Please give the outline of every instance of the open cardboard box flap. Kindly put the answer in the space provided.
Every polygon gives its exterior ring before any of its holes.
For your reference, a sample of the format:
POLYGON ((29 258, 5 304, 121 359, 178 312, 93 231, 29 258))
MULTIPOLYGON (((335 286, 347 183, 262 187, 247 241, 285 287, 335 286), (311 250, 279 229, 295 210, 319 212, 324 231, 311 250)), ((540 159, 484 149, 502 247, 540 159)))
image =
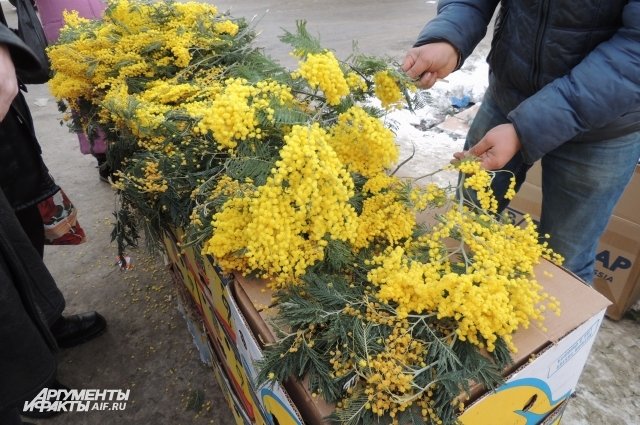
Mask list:
POLYGON ((236 273, 234 276, 234 284, 231 288, 239 308, 245 317, 251 330, 257 338, 262 349, 267 344, 276 342, 275 333, 269 323, 269 319, 274 316, 276 312, 274 308, 270 307, 272 299, 272 292, 267 286, 267 281, 253 277, 249 277, 236 273))
MULTIPOLYGON (((275 307, 269 307, 271 303, 271 291, 267 287, 267 281, 235 274, 232 290, 238 306, 244 316, 247 324, 262 348, 267 344, 276 342, 275 334, 269 323, 269 319, 275 315, 277 311, 275 307)), ((305 380, 301 382, 291 378, 282 384, 306 423, 312 425, 326 424, 325 418, 333 412, 335 407, 327 403, 320 397, 312 397, 305 380)))
POLYGON ((527 329, 520 329, 513 336, 513 341, 518 350, 513 356, 516 364, 533 353, 537 352, 549 343, 555 343, 580 324, 605 308, 610 304, 609 300, 587 285, 570 272, 545 260, 536 266, 535 273, 538 281, 548 294, 557 298, 560 304, 561 312, 560 316, 550 311, 545 312, 544 329, 534 323, 527 329))
MULTIPOLYGON (((581 323, 603 309, 610 304, 609 300, 585 284, 571 273, 544 259, 535 269, 536 277, 547 293, 558 299, 562 311, 560 316, 550 311, 545 312, 544 329, 534 323, 527 329, 520 329, 513 336, 515 344, 518 349, 518 354, 514 359, 516 363, 521 356, 526 357, 548 343, 557 341, 581 323)), ((239 306, 243 312, 249 314, 248 321, 254 331, 260 336, 260 340, 267 342, 274 342, 275 338, 268 323, 268 318, 275 313, 273 308, 269 308, 271 301, 271 292, 267 287, 267 282, 260 279, 242 276, 238 274, 234 277, 238 285, 235 289, 235 294, 238 299, 239 306)))
MULTIPOLYGON (((546 292, 558 299, 561 309, 560 317, 551 311, 545 312, 545 320, 541 328, 536 322, 526 329, 519 329, 513 336, 514 343, 518 350, 513 356, 515 366, 525 363, 531 355, 537 354, 546 347, 558 341, 578 326, 611 304, 609 300, 585 284, 571 273, 544 259, 535 269, 536 277, 546 292)), ((267 281, 235 275, 234 293, 239 307, 245 316, 249 326, 262 346, 275 342, 275 336, 268 323, 270 317, 274 316, 276 312, 275 307, 266 307, 271 305, 271 292, 267 287, 267 281), (258 310, 255 306, 262 306, 258 310)), ((284 385, 306 421, 311 424, 322 423, 322 418, 331 413, 332 407, 323 402, 320 397, 312 398, 304 386, 298 382, 290 382, 284 385)))

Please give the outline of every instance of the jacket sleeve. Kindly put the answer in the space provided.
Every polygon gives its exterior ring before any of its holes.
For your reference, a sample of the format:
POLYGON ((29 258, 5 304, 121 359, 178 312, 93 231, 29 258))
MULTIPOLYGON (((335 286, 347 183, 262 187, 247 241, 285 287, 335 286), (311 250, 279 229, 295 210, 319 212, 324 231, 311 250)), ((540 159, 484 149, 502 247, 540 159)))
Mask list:
POLYGON ((437 16, 426 24, 413 47, 439 41, 447 41, 455 47, 460 54, 460 66, 470 56, 474 49, 486 34, 489 23, 500 0, 442 0, 438 2, 437 16))
POLYGON ((40 68, 43 66, 39 60, 29 47, 10 29, 0 20, 0 44, 4 44, 8 47, 16 69, 35 69, 40 68))
POLYGON ((622 25, 610 39, 600 44, 566 75, 549 83, 538 92, 524 101, 507 116, 514 125, 523 146, 523 153, 527 162, 533 162, 552 150, 582 133, 600 128, 630 112, 640 110, 640 0, 630 0, 623 10, 622 25))

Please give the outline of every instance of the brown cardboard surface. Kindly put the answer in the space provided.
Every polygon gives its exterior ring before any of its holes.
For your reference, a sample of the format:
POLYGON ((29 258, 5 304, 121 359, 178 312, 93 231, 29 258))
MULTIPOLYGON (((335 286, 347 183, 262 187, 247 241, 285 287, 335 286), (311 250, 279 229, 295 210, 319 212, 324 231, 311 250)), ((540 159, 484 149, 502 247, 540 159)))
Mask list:
POLYGON ((276 342, 274 333, 268 323, 268 313, 271 302, 271 292, 267 287, 267 283, 265 280, 234 274, 234 278, 235 284, 231 287, 239 308, 247 321, 249 327, 255 336, 261 348, 268 344, 276 342))
MULTIPOLYGON (((581 282, 570 273, 544 259, 535 269, 537 279, 547 292, 559 300, 562 311, 560 317, 551 312, 546 312, 543 327, 533 324, 527 329, 520 329, 514 335, 514 342, 519 351, 513 357, 516 365, 524 363, 533 354, 556 342, 579 325, 604 309, 610 302, 596 291, 581 282)), ((255 300, 265 299, 267 293, 265 281, 237 276, 236 283, 237 303, 251 329, 256 329, 261 334, 256 336, 259 341, 275 341, 273 334, 269 335, 264 332, 271 332, 260 312, 250 305, 255 300)), ((303 383, 292 380, 283 384, 307 424, 323 424, 323 418, 332 413, 332 407, 317 397, 312 397, 303 383)))
POLYGON ((476 104, 454 115, 446 117, 444 121, 437 125, 437 128, 446 132, 454 134, 461 137, 465 137, 468 132, 470 124, 475 116, 479 108, 480 104, 476 104))
POLYGON ((544 288, 546 292, 558 299, 561 310, 560 316, 550 311, 545 312, 544 329, 534 323, 527 329, 519 329, 512 338, 519 352, 514 355, 514 362, 517 364, 549 343, 556 342, 572 330, 579 324, 597 313, 610 304, 609 300, 576 278, 569 272, 546 261, 542 261, 535 269, 536 278, 544 288))
POLYGON ((636 224, 640 224, 640 165, 637 165, 635 171, 634 175, 626 188, 621 198, 615 208, 613 214, 624 219, 636 224))
MULTIPOLYGON (((621 198, 614 209, 613 215, 624 219, 636 224, 640 224, 640 165, 638 165, 631 180, 627 186, 621 198)), ((540 161, 538 161, 528 170, 526 182, 538 188, 542 187, 542 171, 540 161)))
POLYGON ((607 310, 607 314, 611 319, 620 320, 624 314, 640 297, 640 225, 623 219, 619 217, 613 216, 600 242, 596 264, 596 276, 594 280, 594 287, 614 303, 607 310))
POLYGON ((541 203, 542 195, 541 188, 526 181, 522 185, 515 198, 509 203, 509 207, 518 211, 521 212, 530 214, 534 220, 538 220, 541 213, 541 203))
POLYGON ((481 104, 477 103, 472 106, 456 114, 455 113, 455 117, 464 122, 470 125, 471 123, 475 117, 479 109, 481 104))
POLYGON ((312 397, 309 391, 306 381, 299 381, 291 379, 284 382, 284 386, 287 392, 295 404, 302 416, 306 425, 328 425, 330 422, 324 419, 334 412, 335 406, 327 404, 321 397, 312 397))
POLYGON ((455 116, 448 116, 441 123, 437 125, 437 128, 447 133, 453 134, 459 137, 463 137, 467 134, 469 127, 468 123, 460 119, 455 116))
MULTIPOLYGON (((605 231, 602 236, 597 250, 596 265, 596 273, 594 279, 594 287, 612 302, 606 312, 608 317, 615 320, 620 320, 624 314, 640 297, 640 225, 613 214, 605 231)), ((529 183, 529 177, 508 207, 522 213, 527 212, 536 220, 540 217, 542 195, 540 187, 529 183)), ((519 218, 514 216, 517 224, 519 218)), ((635 179, 639 179, 637 171, 635 179)), ((626 191, 623 197, 628 195, 626 191)), ((534 169, 534 179, 536 174, 534 169)))
POLYGON ((526 182, 538 187, 542 187, 542 170, 540 161, 536 161, 528 171, 527 174, 526 182))

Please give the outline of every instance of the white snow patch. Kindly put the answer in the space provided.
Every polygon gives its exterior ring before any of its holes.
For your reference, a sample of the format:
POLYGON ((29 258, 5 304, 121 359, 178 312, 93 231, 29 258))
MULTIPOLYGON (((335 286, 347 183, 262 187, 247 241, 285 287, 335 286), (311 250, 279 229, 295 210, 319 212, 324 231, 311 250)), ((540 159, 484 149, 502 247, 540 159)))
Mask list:
MULTIPOLYGON (((445 118, 458 112, 451 104, 451 97, 469 96, 471 102, 476 103, 481 101, 488 84, 488 66, 482 56, 472 56, 466 62, 463 68, 449 75, 445 81, 438 81, 432 88, 421 92, 427 103, 424 107, 412 112, 406 109, 393 111, 387 115, 386 120, 395 133, 400 155, 399 163, 409 159, 396 174, 405 177, 417 178, 431 173, 447 165, 452 158, 453 153, 463 150, 464 136, 446 133, 436 128, 445 118)), ((432 182, 442 185, 454 184, 457 178, 457 172, 441 172, 432 177, 420 179, 419 182, 424 184, 432 182)))

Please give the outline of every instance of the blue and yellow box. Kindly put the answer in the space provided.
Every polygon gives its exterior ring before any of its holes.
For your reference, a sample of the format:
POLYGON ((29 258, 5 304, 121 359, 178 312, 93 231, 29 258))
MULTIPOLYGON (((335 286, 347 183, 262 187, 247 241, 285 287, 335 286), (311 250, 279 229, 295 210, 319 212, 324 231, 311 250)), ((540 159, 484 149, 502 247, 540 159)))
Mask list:
MULTIPOLYGON (((262 347, 276 340, 268 324, 269 315, 275 311, 270 306, 271 295, 264 281, 223 274, 210 257, 204 257, 186 247, 178 248, 179 237, 174 234, 165 238, 169 260, 176 271, 176 279, 181 279, 206 330, 215 359, 215 375, 223 390, 239 424, 278 425, 320 425, 333 409, 319 398, 313 398, 303 383, 293 380, 271 387, 257 387, 255 383, 257 374, 256 364, 262 357, 262 347)), ((537 266, 536 275, 547 292, 559 300, 564 312, 559 317, 552 313, 546 315, 544 329, 533 325, 514 334, 514 342, 519 351, 513 360, 518 367, 506 372, 506 383, 491 392, 476 391, 471 402, 459 419, 463 425, 559 425, 567 401, 574 392, 608 304, 608 300, 564 270, 546 261, 537 266)))

